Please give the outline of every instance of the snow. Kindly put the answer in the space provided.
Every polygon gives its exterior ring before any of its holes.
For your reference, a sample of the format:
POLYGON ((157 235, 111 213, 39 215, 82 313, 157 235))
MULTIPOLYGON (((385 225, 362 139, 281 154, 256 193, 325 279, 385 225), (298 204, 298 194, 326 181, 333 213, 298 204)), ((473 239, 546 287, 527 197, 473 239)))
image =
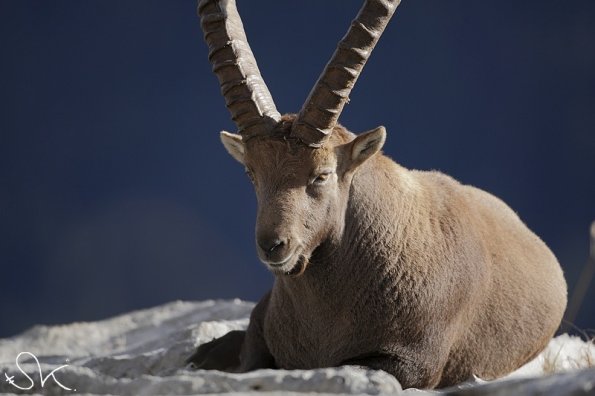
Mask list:
MULTIPOLYGON (((79 323, 57 326, 37 326, 15 337, 0 340, 0 393, 23 393, 64 394, 91 395, 176 395, 201 393, 252 394, 261 392, 291 394, 378 394, 399 393, 401 388, 397 380, 385 372, 353 367, 328 368, 313 370, 263 370, 242 374, 233 374, 214 371, 193 371, 186 368, 184 362, 196 346, 235 329, 245 329, 254 304, 238 300, 228 301, 208 301, 198 302, 175 302, 149 309, 130 313, 97 322, 79 323), (32 389, 21 392, 16 386, 32 389), (49 375, 55 369, 54 377, 49 375), (40 361, 39 367, 34 358, 40 361)), ((592 390, 595 385, 595 369, 583 372, 577 370, 595 365, 595 344, 564 334, 552 340, 544 352, 535 359, 506 378, 483 385, 481 380, 462 386, 488 390, 494 387, 521 386, 538 383, 551 388, 556 384, 582 384, 582 389, 592 390), (547 377, 537 380, 532 377, 561 372, 571 372, 554 377, 560 379, 553 382, 547 377), (585 380, 578 381, 579 376, 584 376, 585 380)), ((419 395, 440 393, 412 390, 408 390, 402 393, 419 395)))
POLYGON ((533 360, 506 377, 506 379, 515 378, 520 378, 566 372, 589 367, 595 367, 595 342, 586 342, 579 337, 563 334, 553 339, 552 339, 544 351, 533 360))

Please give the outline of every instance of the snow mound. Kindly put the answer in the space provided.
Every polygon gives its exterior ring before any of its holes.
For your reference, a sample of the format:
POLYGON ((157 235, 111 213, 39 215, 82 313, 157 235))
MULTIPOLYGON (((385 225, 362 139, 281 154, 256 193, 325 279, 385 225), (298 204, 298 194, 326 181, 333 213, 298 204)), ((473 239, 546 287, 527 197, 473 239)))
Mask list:
MULTIPOLYGON (((199 302, 175 302, 150 309, 133 312, 102 321, 54 326, 37 326, 15 337, 0 340, 0 393, 42 393, 48 395, 74 394, 81 395, 146 395, 219 394, 253 394, 265 391, 267 395, 312 393, 319 394, 434 394, 441 393, 413 390, 402 391, 397 379, 384 372, 348 366, 310 370, 260 370, 243 374, 233 374, 214 371, 193 371, 186 368, 184 362, 198 345, 233 330, 247 328, 249 314, 255 304, 238 300, 228 301, 209 301, 199 302)), ((501 389, 506 386, 530 386, 538 382, 543 385, 547 379, 526 378, 573 370, 568 374, 561 374, 554 382, 560 384, 566 381, 589 391, 595 388, 595 368, 580 373, 577 369, 593 366, 595 359, 595 345, 567 335, 563 335, 552 340, 546 350, 534 360, 505 379, 482 385, 480 380, 450 390, 462 394, 489 394, 490 389, 501 389)), ((555 389, 548 381, 548 389, 555 389)))
POLYGON ((552 339, 544 351, 533 360, 506 377, 506 379, 536 376, 572 371, 591 367, 595 367, 595 341, 586 342, 579 337, 563 334, 553 339, 552 339))

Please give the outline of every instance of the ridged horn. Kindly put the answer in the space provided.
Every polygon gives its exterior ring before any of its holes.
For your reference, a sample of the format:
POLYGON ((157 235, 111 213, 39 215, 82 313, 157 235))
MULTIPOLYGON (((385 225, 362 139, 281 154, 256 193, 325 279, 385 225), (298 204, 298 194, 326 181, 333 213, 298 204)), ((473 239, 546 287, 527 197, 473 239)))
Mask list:
POLYGON ((366 0, 364 4, 346 34, 339 43, 336 50, 306 100, 292 127, 292 136, 299 138, 306 144, 312 147, 320 147, 328 137, 336 124, 344 106, 348 102, 350 93, 356 81, 372 51, 399 4, 401 0, 366 0))
POLYGON ((237 127, 240 134, 249 135, 267 133, 281 118, 280 114, 276 109, 273 99, 265 83, 262 78, 255 59, 247 40, 241 19, 237 10, 235 0, 200 0, 198 6, 198 13, 205 40, 209 48, 209 59, 212 65, 213 72, 217 75, 226 104, 237 127))

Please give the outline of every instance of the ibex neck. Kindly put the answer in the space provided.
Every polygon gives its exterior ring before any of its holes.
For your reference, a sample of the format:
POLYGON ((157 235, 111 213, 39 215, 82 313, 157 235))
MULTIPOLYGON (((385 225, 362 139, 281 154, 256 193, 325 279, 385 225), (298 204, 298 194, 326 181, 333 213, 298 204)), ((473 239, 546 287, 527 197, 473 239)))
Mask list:
POLYGON ((386 157, 380 155, 364 163, 354 176, 345 215, 344 227, 340 235, 327 239, 314 253, 304 275, 296 278, 279 278, 287 292, 301 296, 305 288, 313 298, 324 298, 327 293, 335 299, 341 293, 340 288, 358 279, 363 280, 374 267, 385 266, 391 261, 398 260, 394 255, 388 255, 385 250, 389 245, 392 249, 405 242, 417 192, 408 170, 396 164, 386 157))
POLYGON ((381 254, 382 246, 391 241, 405 239, 407 231, 406 227, 409 222, 418 192, 416 184, 408 171, 383 155, 379 155, 374 160, 364 164, 354 177, 345 219, 345 229, 343 238, 345 251, 353 255, 355 260, 373 260, 376 253, 381 254))
MULTIPOLYGON (((318 262, 313 262, 312 268, 317 267, 329 277, 348 277, 360 268, 365 268, 372 264, 383 265, 389 258, 385 253, 386 246, 396 247, 405 243, 408 237, 409 226, 414 226, 410 220, 415 210, 415 203, 419 194, 418 187, 410 172, 383 155, 379 155, 364 163, 354 176, 345 215, 344 227, 339 236, 326 241, 313 258, 318 262)), ((399 259, 392 254, 390 260, 399 259)))

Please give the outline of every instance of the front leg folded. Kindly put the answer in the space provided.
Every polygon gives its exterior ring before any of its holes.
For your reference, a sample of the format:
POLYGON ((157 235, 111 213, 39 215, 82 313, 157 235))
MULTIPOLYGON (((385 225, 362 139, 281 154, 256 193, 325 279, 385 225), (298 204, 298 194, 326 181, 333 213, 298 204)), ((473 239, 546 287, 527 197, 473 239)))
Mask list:
POLYGON ((200 345, 192 356, 186 360, 186 364, 190 364, 194 369, 216 370, 234 372, 238 371, 240 364, 239 358, 242 346, 244 342, 246 331, 241 331, 237 330, 229 332, 223 336, 206 343, 200 345))
POLYGON ((193 355, 186 360, 186 364, 191 364, 194 369, 217 370, 231 372, 245 372, 262 368, 275 368, 275 362, 266 345, 263 333, 263 324, 270 293, 267 293, 252 311, 247 331, 231 331, 221 337, 199 346, 193 355))

